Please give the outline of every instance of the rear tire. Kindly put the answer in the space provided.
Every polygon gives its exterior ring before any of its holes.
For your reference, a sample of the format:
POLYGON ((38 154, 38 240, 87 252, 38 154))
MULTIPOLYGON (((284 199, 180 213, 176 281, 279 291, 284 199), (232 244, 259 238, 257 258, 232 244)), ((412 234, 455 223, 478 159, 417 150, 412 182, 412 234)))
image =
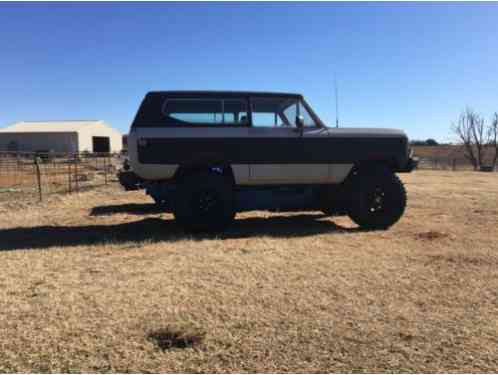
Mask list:
POLYGON ((197 174, 191 175, 184 177, 177 187, 176 198, 174 204, 174 215, 177 222, 188 231, 199 232, 205 232, 221 231, 231 224, 235 216, 233 185, 229 178, 214 172, 202 172, 197 174))
POLYGON ((348 214, 351 219, 362 228, 369 229, 387 229, 398 221, 403 214, 406 207, 407 198, 405 189, 398 176, 386 168, 379 167, 367 172, 359 173, 353 182, 350 205, 348 214))

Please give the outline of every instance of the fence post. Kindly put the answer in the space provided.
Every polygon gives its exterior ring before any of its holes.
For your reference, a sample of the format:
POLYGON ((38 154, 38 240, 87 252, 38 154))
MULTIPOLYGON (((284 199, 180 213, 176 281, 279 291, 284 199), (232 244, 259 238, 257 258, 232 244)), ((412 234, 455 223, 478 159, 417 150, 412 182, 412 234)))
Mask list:
POLYGON ((456 171, 456 160, 457 159, 453 158, 452 163, 452 170, 455 171, 456 171))
POLYGON ((39 196, 39 200, 41 203, 42 199, 42 194, 41 177, 40 168, 37 156, 35 154, 34 162, 37 180, 38 190, 39 196))
POLYGON ((79 190, 78 172, 78 156, 75 156, 74 160, 75 172, 75 191, 78 192, 79 190))
POLYGON ((68 169, 68 192, 71 193, 72 191, 72 181, 71 174, 72 170, 71 166, 71 162, 69 159, 67 163, 68 169))
POLYGON ((106 186, 108 183, 107 171, 108 167, 108 159, 105 155, 104 158, 103 162, 104 166, 104 170, 105 184, 106 186))

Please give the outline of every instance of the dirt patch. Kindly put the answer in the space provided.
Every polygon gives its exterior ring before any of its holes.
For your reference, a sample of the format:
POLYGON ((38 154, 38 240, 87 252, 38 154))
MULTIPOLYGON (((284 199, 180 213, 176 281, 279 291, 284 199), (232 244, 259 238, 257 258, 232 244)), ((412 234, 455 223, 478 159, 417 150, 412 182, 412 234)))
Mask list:
POLYGON ((478 266, 494 266, 498 264, 496 257, 487 256, 476 256, 460 254, 454 255, 433 255, 428 257, 432 260, 430 261, 442 262, 462 267, 467 265, 478 266))
POLYGON ((200 330, 193 327, 183 326, 172 326, 152 331, 147 334, 147 339, 156 345, 160 349, 163 351, 174 349, 184 349, 193 347, 197 347, 202 343, 205 334, 200 330))
POLYGON ((449 237, 447 233, 435 231, 428 231, 426 232, 422 232, 415 234, 415 238, 418 240, 428 241, 432 241, 441 239, 449 237))

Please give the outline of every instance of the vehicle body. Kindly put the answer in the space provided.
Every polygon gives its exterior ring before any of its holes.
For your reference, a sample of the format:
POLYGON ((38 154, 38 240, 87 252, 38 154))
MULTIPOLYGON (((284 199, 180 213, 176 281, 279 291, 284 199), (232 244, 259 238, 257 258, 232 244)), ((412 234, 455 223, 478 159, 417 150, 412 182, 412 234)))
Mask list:
POLYGON ((129 159, 126 157, 123 162, 122 167, 118 171, 117 176, 119 181, 123 188, 127 191, 136 190, 140 190, 144 181, 133 172, 129 163, 129 159))
POLYGON ((233 215, 239 211, 262 209, 286 211, 291 210, 320 209, 329 213, 349 213, 353 192, 361 180, 372 174, 390 176, 397 172, 408 172, 415 168, 417 162, 410 157, 407 136, 400 130, 384 129, 327 128, 300 94, 251 92, 177 91, 149 92, 142 102, 131 127, 128 139, 129 160, 132 170, 152 197, 174 213, 176 218, 183 217, 180 221, 190 228, 208 229, 214 226, 222 227, 213 212, 209 215, 190 207, 183 215, 178 212, 181 208, 180 200, 194 201, 199 189, 214 192, 218 196, 228 194, 227 208, 233 215), (198 185, 198 189, 187 187, 186 183, 198 185))

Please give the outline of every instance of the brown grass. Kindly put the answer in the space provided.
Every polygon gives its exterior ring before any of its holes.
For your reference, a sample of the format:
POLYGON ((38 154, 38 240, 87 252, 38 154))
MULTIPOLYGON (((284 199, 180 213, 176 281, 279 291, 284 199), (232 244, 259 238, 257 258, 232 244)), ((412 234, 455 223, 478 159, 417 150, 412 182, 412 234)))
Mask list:
POLYGON ((17 372, 327 372, 498 372, 498 174, 489 173, 425 171, 403 176, 409 195, 409 206, 403 219, 389 231, 369 232, 359 231, 346 217, 329 219, 318 213, 274 214, 259 212, 240 215, 235 227, 220 236, 192 236, 184 234, 170 218, 152 206, 142 192, 123 193, 115 185, 72 195, 55 195, 42 204, 12 201, 0 203, 0 250, 0 301, 0 371, 17 372))
POLYGON ((36 183, 36 176, 32 173, 19 173, 15 172, 17 173, 0 174, 0 188, 14 188, 20 186, 34 186, 36 183))

